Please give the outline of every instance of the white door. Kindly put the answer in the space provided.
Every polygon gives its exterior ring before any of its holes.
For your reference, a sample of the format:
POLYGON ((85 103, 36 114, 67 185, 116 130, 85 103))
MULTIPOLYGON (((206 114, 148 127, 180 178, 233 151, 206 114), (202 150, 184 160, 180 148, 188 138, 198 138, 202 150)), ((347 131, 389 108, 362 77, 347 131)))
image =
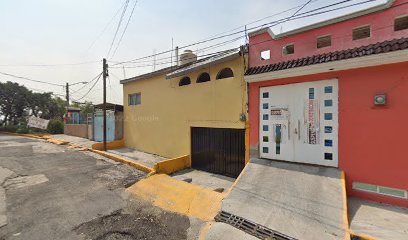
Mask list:
POLYGON ((260 88, 260 157, 265 158, 338 167, 338 81, 336 80, 328 80, 260 88))

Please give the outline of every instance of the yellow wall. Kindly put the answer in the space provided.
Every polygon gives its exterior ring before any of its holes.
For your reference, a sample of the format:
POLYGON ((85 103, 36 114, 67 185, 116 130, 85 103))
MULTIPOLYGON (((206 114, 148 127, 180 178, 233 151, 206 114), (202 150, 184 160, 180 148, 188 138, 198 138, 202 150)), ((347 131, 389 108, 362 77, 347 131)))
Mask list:
POLYGON ((244 70, 244 62, 242 57, 238 57, 227 62, 212 65, 208 68, 185 74, 191 78, 191 84, 186 86, 177 86, 181 77, 167 80, 164 75, 126 83, 123 85, 124 93, 124 138, 126 146, 167 157, 172 158, 190 154, 190 127, 238 128, 245 129, 245 123, 239 120, 240 113, 246 113, 246 104, 247 100, 246 85, 243 78, 244 70), (234 77, 216 80, 217 73, 226 66, 234 71, 234 77), (128 94, 136 93, 141 92, 141 105, 128 106, 128 94), (196 83, 197 76, 203 72, 208 72, 211 77, 211 82, 196 83))

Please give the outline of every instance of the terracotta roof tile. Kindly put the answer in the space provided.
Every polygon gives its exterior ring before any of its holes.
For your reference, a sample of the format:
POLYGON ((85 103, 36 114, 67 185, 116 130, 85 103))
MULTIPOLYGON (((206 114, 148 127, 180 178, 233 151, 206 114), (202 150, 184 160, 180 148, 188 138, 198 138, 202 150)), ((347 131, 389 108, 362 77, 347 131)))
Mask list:
POLYGON ((245 75, 252 75, 283 70, 288 69, 305 66, 342 60, 351 58, 355 58, 362 57, 374 54, 388 53, 387 52, 403 50, 408 48, 408 38, 400 38, 368 45, 340 51, 331 52, 319 55, 310 56, 292 60, 270 64, 262 66, 251 67, 246 71, 245 75))

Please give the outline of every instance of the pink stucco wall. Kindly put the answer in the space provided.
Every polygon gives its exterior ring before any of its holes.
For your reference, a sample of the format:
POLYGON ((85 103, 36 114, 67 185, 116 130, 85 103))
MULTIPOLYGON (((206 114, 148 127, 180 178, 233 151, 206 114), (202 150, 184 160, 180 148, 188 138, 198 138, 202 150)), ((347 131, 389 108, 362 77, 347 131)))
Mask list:
POLYGON ((275 40, 272 39, 268 32, 250 38, 249 41, 250 46, 249 59, 251 67, 263 65, 300 58, 303 57, 316 55, 324 53, 353 48, 392 39, 404 37, 408 36, 408 30, 394 32, 394 18, 408 14, 408 0, 397 0, 391 7, 384 11, 379 12, 338 23, 275 40), (352 29, 370 23, 372 32, 370 38, 352 41, 352 29), (317 50, 316 43, 317 38, 326 35, 332 35, 332 46, 318 49, 317 50), (295 45, 295 53, 293 54, 284 56, 282 53, 282 47, 292 43, 295 45), (271 50, 271 60, 260 60, 260 52, 264 50, 271 50))
MULTIPOLYGON (((408 62, 392 64, 341 71, 335 71, 303 76, 278 79, 249 83, 249 90, 250 147, 256 155, 259 145, 259 93, 261 87, 322 80, 335 78, 339 80, 339 168, 345 171, 346 177, 348 194, 372 200, 401 206, 408 207, 408 200, 352 190, 352 185, 354 181, 388 187, 408 190, 408 162, 406 157, 408 112, 408 72, 408 62), (374 94, 387 93, 388 104, 384 107, 376 107, 373 102, 374 94)), ((408 14, 408 1, 394 1, 394 6, 384 11, 365 16, 276 40, 272 40, 267 32, 250 38, 250 67, 262 65, 330 52, 352 48, 369 44, 408 36, 408 30, 395 32, 393 27, 395 17, 408 14), (352 29, 365 24, 371 24, 373 30, 371 38, 356 41, 352 41, 351 36, 352 29), (332 47, 316 49, 316 37, 328 34, 332 34, 332 47), (289 43, 295 43, 295 54, 287 56, 282 56, 282 47, 289 43), (259 52, 266 49, 271 49, 271 59, 267 61, 260 61, 259 52), (263 41, 268 41, 262 44, 255 44, 263 41)))

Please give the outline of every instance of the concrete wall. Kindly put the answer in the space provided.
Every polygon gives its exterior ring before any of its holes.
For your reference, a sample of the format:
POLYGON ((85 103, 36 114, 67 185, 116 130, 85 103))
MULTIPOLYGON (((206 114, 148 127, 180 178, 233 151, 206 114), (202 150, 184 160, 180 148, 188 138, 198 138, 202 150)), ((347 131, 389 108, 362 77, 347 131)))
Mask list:
POLYGON ((211 66, 208 68, 187 74, 191 78, 192 84, 185 86, 178 86, 181 77, 170 80, 166 80, 164 75, 148 79, 135 81, 124 84, 124 139, 127 146, 166 157, 172 158, 191 154, 191 144, 190 127, 236 128, 245 129, 245 123, 239 120, 240 113, 246 112, 246 104, 247 100, 246 85, 243 78, 244 67, 243 58, 241 57, 230 61, 211 66), (216 80, 217 73, 225 67, 230 67, 234 73, 234 78, 216 80), (141 105, 128 106, 128 94, 136 93, 141 92, 141 105), (203 72, 208 72, 211 77, 211 82, 196 83, 197 76, 203 72))
POLYGON ((394 20, 396 17, 406 15, 408 11, 408 4, 400 5, 405 2, 404 0, 396 0, 392 7, 386 10, 331 25, 274 40, 267 32, 250 38, 250 47, 249 58, 251 67, 264 65, 284 61, 331 52, 348 49, 392 39, 404 37, 408 36, 408 30, 394 31, 394 20), (371 37, 354 41, 352 41, 352 29, 367 24, 371 24, 371 37), (316 44, 316 39, 321 36, 332 35, 332 46, 317 49, 316 44), (295 45, 295 53, 288 55, 282 55, 282 47, 292 43, 295 45), (260 52, 265 50, 271 50, 271 56, 270 60, 260 60, 260 52))
POLYGON ((64 127, 64 134, 72 136, 75 136, 84 138, 88 138, 88 125, 86 124, 65 124, 64 127))
POLYGON ((122 140, 123 138, 123 122, 124 116, 123 112, 116 112, 115 115, 115 140, 122 140))
POLYGON ((259 97, 260 87, 338 78, 339 82, 339 168, 345 171, 347 183, 347 190, 349 194, 377 201, 408 207, 408 200, 395 198, 352 190, 353 181, 400 189, 408 190, 408 163, 406 153, 407 141, 408 105, 408 76, 407 72, 408 62, 401 63, 349 70, 311 75, 259 82, 250 84, 249 111, 249 117, 251 129, 250 134, 250 146, 256 153, 259 145, 259 97), (386 106, 374 106, 374 95, 386 92, 388 102, 386 106))

